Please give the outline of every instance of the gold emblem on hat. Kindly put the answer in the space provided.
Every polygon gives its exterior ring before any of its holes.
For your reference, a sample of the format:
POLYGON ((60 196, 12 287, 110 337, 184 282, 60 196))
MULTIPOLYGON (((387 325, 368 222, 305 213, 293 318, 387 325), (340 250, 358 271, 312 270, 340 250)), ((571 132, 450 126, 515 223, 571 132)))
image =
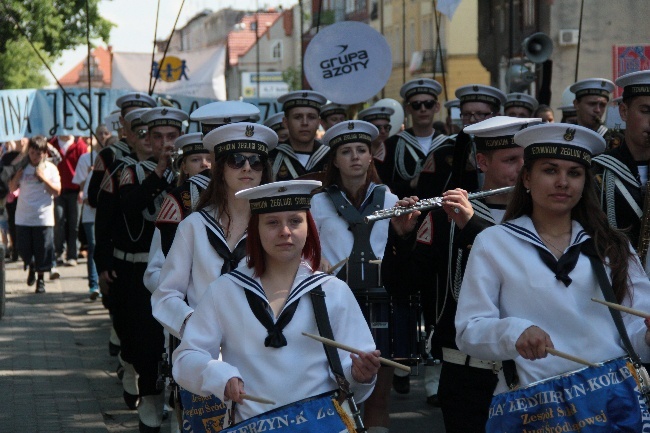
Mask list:
POLYGON ((246 126, 245 136, 248 137, 252 137, 254 134, 254 126, 246 126))
POLYGON ((571 141, 573 140, 575 136, 576 130, 575 128, 568 128, 563 137, 565 141, 571 141))
POLYGON ((231 117, 224 117, 223 122, 226 124, 228 124, 232 122, 232 121, 231 117))
POLYGON ((302 95, 303 98, 307 98, 308 94, 307 92, 303 92, 302 95))
POLYGON ((606 82, 605 81, 601 81, 601 87, 605 87, 606 86, 606 82))
POLYGON ((424 81, 423 80, 419 80, 418 83, 419 85, 423 85, 424 83, 424 81))
POLYGON ((478 92, 479 91, 479 87, 476 85, 475 84, 472 88, 474 92, 478 92))
POLYGON ((139 94, 135 94, 135 98, 138 99, 140 99, 141 95, 139 94))
POLYGON ((348 125, 348 127, 347 127, 349 130, 353 130, 354 128, 354 124, 353 122, 349 122, 348 125))
POLYGON ((167 115, 168 111, 165 107, 164 109, 161 110, 161 115, 167 115))
POLYGON ((287 188, 285 187, 282 187, 278 188, 277 192, 279 193, 286 192, 287 190, 287 188))

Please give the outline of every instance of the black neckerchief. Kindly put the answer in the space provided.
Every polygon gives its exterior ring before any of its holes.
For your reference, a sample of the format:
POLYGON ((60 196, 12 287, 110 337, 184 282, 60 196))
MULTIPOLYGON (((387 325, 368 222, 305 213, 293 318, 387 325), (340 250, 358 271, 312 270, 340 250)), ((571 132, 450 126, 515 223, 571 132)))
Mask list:
POLYGON ((224 261, 221 270, 221 275, 225 274, 236 268, 241 260, 246 256, 246 239, 240 241, 232 253, 230 250, 223 242, 210 228, 206 227, 207 236, 210 243, 218 254, 224 261))
POLYGON ((298 299, 283 310, 278 320, 274 323, 270 313, 267 308, 264 300, 250 290, 244 290, 248 302, 252 312, 259 321, 266 329, 268 334, 264 342, 265 347, 281 348, 287 345, 287 341, 282 332, 284 328, 292 319, 300 300, 298 299))
POLYGON ((541 259, 550 270, 555 273, 555 278, 563 282, 567 287, 571 284, 572 280, 569 276, 569 274, 576 266, 580 254, 582 242, 570 246, 566 252, 561 256, 559 260, 547 250, 535 245, 535 247, 541 259))

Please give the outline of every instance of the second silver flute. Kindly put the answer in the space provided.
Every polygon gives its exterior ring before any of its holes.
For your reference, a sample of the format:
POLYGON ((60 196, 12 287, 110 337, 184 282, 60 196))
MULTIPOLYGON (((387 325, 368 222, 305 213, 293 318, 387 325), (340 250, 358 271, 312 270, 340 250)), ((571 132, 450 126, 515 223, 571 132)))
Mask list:
MULTIPOLYGON (((435 197, 433 198, 420 200, 412 206, 407 207, 397 206, 373 212, 372 214, 364 218, 365 223, 375 222, 374 221, 386 219, 412 213, 416 211, 421 211, 441 207, 443 203, 443 197, 435 197)), ((468 194, 468 200, 478 199, 494 195, 509 193, 514 189, 514 186, 499 188, 468 194)))

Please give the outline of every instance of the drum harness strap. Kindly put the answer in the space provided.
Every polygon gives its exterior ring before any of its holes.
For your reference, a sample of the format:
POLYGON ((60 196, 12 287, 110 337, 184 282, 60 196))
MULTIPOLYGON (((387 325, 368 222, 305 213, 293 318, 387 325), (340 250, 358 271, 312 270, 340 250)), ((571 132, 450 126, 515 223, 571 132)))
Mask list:
POLYGON ((379 274, 378 270, 367 276, 364 271, 369 260, 377 259, 370 243, 370 236, 374 223, 364 224, 364 217, 375 211, 383 208, 386 190, 386 186, 380 184, 373 189, 371 201, 359 212, 343 195, 336 185, 332 185, 325 190, 330 198, 338 214, 348 223, 349 229, 353 235, 354 242, 347 264, 338 272, 337 277, 348 283, 353 290, 368 288, 374 288, 379 286, 379 274))

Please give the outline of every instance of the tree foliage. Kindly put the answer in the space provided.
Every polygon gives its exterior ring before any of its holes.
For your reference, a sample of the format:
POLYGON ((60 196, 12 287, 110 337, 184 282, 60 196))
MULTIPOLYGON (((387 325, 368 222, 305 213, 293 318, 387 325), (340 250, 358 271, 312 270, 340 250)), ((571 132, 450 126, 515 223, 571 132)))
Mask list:
MULTIPOLYGON (((45 68, 42 62, 27 41, 24 38, 16 41, 8 41, 5 46, 5 52, 0 53, 0 88, 18 89, 35 88, 45 87, 48 83, 45 73, 45 68)), ((40 52, 42 57, 49 62, 49 56, 40 48, 41 44, 36 42, 35 46, 40 52)))
POLYGON ((282 75, 283 81, 289 86, 289 91, 302 90, 301 75, 301 66, 295 67, 288 67, 284 72, 283 70, 282 75))

